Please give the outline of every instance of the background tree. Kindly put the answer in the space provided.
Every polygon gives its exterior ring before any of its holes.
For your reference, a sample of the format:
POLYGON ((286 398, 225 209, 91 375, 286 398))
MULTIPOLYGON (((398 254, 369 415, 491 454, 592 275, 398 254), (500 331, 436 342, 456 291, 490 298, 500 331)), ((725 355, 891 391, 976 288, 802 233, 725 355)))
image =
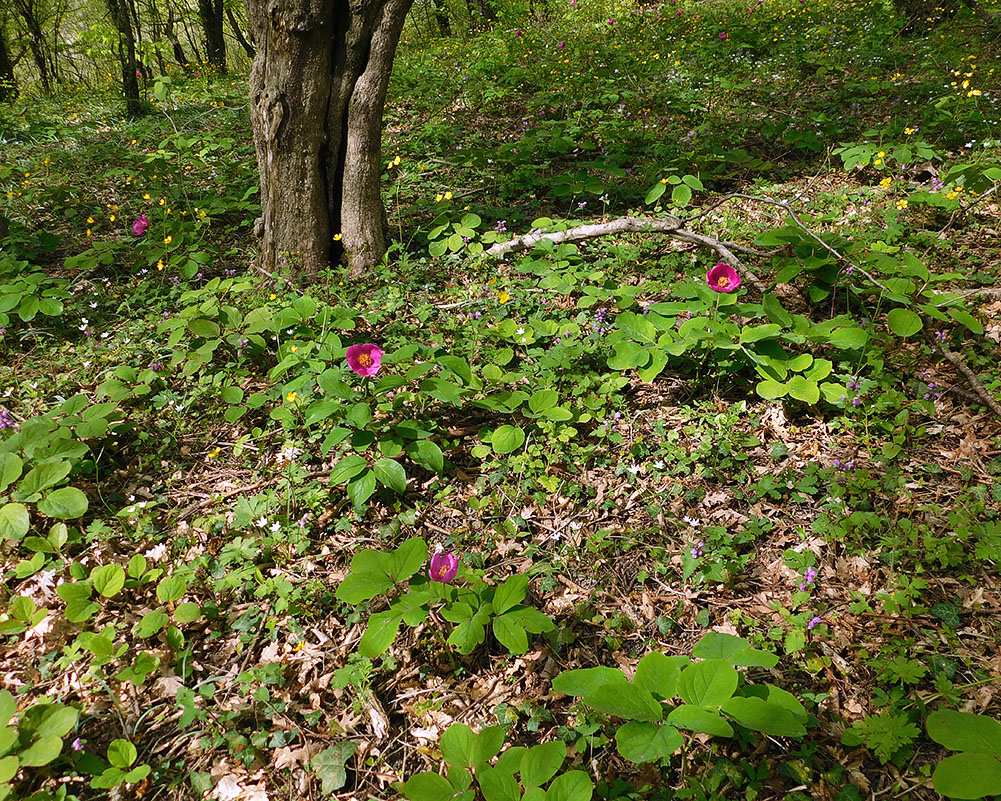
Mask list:
POLYGON ((14 72, 14 60, 7 37, 6 28, 7 12, 4 8, 0 13, 0 103, 15 99, 18 95, 18 88, 16 76, 14 72))
POLYGON ((248 13, 257 48, 250 76, 251 117, 260 177, 262 216, 258 223, 260 264, 266 269, 289 267, 312 274, 346 255, 353 274, 365 273, 381 261, 386 249, 386 216, 380 189, 382 115, 389 78, 402 27, 413 0, 289 0, 280 4, 265 0, 248 0, 248 13))
POLYGON ((198 0, 199 17, 204 31, 207 59, 221 73, 226 73, 226 50, 224 34, 224 9, 223 0, 198 0))
POLYGON ((126 103, 126 113, 133 117, 140 116, 143 112, 138 83, 139 67, 136 55, 136 42, 134 32, 132 15, 129 0, 106 0, 112 22, 118 33, 117 54, 121 70, 123 92, 126 103))
POLYGON ((44 33, 47 21, 46 9, 40 0, 12 0, 12 6, 27 36, 28 47, 37 68, 44 94, 51 94, 54 80, 58 79, 58 71, 46 37, 44 33))

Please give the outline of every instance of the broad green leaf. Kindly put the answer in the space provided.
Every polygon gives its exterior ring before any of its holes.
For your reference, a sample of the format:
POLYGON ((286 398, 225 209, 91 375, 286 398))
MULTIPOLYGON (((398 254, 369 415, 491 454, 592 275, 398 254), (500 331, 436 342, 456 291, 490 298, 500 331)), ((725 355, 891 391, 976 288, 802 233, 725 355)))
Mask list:
POLYGON ((510 577, 496 588, 493 600, 494 614, 501 615, 523 601, 527 593, 528 583, 528 577, 522 574, 518 574, 510 577))
POLYGON ((8 782, 16 775, 19 765, 19 761, 16 756, 10 755, 0 759, 0 797, 4 796, 2 784, 8 782))
POLYGON ((657 722, 663 718, 663 709, 649 692, 631 684, 613 682, 598 688, 583 699, 587 705, 600 712, 617 716, 627 720, 657 722))
POLYGON ((21 459, 16 455, 12 453, 0 453, 0 493, 20 477, 23 466, 21 459))
POLYGON ((961 753, 946 757, 938 764, 932 775, 933 786, 937 792, 950 798, 965 799, 978 799, 990 795, 1001 795, 1001 761, 989 755, 977 753, 961 753))
POLYGON ((358 475, 367 468, 368 464, 364 457, 357 454, 349 454, 342 458, 337 463, 332 469, 329 476, 329 482, 331 485, 344 483, 358 475))
POLYGON ((521 781, 525 788, 541 786, 555 775, 564 762, 567 752, 565 744, 558 740, 531 747, 523 756, 521 762, 521 781))
POLYGON ((505 736, 507 730, 505 726, 498 725, 484 728, 476 735, 472 751, 472 759, 475 766, 480 766, 486 763, 500 752, 504 744, 505 736))
POLYGON ((144 639, 149 637, 158 632, 170 622, 167 614, 161 610, 154 610, 144 615, 139 624, 137 636, 144 639))
POLYGON ((353 478, 347 485, 347 493, 349 498, 356 509, 361 507, 365 504, 375 491, 376 483, 375 473, 371 470, 367 469, 353 478))
POLYGON ((668 722, 679 728, 718 736, 729 737, 733 736, 733 729, 728 722, 716 712, 703 707, 683 704, 675 708, 668 716, 668 722))
POLYGON ((590 695, 601 687, 611 683, 626 683, 627 680, 621 670, 608 667, 594 667, 565 671, 556 676, 552 682, 552 688, 557 691, 570 696, 580 697, 590 695))
POLYGON ((123 589, 126 577, 125 571, 120 565, 105 565, 94 570, 90 578, 94 589, 102 596, 108 598, 114 597, 123 589))
POLYGON ((404 792, 409 801, 448 801, 454 794, 454 790, 450 783, 443 777, 435 773, 429 772, 423 772, 412 777, 404 784, 404 792))
POLYGON ((428 549, 426 542, 420 537, 413 537, 408 539, 396 549, 390 553, 388 561, 388 571, 391 577, 398 582, 408 579, 419 571, 427 559, 428 549))
POLYGON ((353 569, 338 586, 335 595, 338 599, 350 604, 358 604, 386 592, 393 586, 394 582, 385 572, 357 572, 353 569))
POLYGON ((38 739, 27 748, 21 751, 18 756, 22 767, 37 767, 51 763, 58 757, 62 749, 62 741, 61 737, 43 736, 38 739))
POLYGON ((135 761, 138 755, 137 749, 132 743, 127 740, 121 739, 115 739, 109 746, 107 752, 108 760, 110 764, 123 770, 127 770, 135 761))
POLYGON ((615 736, 618 753, 628 761, 638 764, 657 761, 669 757, 683 746, 683 737, 675 726, 646 722, 630 722, 619 727, 615 736))
POLYGON ((63 738, 75 727, 79 718, 79 711, 75 707, 59 704, 52 704, 47 706, 36 728, 37 736, 63 738))
POLYGON ((900 337, 908 337, 920 331, 922 327, 922 322, 920 316, 916 313, 908 309, 900 308, 895 308, 888 313, 887 322, 891 330, 900 337))
POLYGON ((607 362, 609 368, 620 371, 642 367, 650 360, 650 353, 640 345, 630 340, 624 340, 614 344, 612 355, 608 357, 607 362))
POLYGON ((174 610, 173 615, 176 622, 183 624, 194 622, 201 617, 201 608, 197 603, 191 602, 187 602, 178 605, 174 610))
POLYGON ((666 700, 672 698, 676 695, 681 668, 677 661, 670 658, 659 652, 650 652, 639 661, 633 681, 634 685, 666 700))
POLYGON ((175 574, 164 578, 158 583, 156 594, 157 598, 164 604, 179 601, 187 590, 187 580, 181 575, 175 574))
POLYGON ((591 801, 594 789, 593 781, 584 771, 574 770, 560 775, 553 780, 548 789, 545 796, 545 801, 591 801))
POLYGON ((0 508, 0 537, 11 540, 18 540, 24 537, 30 528, 30 521, 27 509, 24 505, 17 503, 9 503, 0 508))
POLYGON ((88 503, 86 495, 80 490, 74 487, 63 487, 46 494, 38 503, 38 510, 49 517, 65 520, 79 518, 87 511, 88 503))
POLYGON ((692 656, 699 659, 726 659, 736 653, 751 647, 749 642, 737 636, 718 632, 708 632, 695 644, 692 650, 692 656))
POLYGON ((650 320, 633 312, 623 312, 615 317, 615 325, 626 337, 645 345, 651 345, 656 343, 657 335, 657 330, 650 320))
POLYGON ((786 384, 770 379, 765 379, 756 384, 756 391, 759 396, 767 400, 774 400, 785 396, 789 392, 786 384))
POLYGON ((439 475, 443 474, 444 460, 442 452, 437 444, 428 440, 420 440, 410 443, 407 447, 407 453, 418 465, 439 475))
POLYGON ((559 398, 559 394, 553 390, 546 389, 535 392, 529 399, 528 403, 530 410, 534 413, 539 414, 555 406, 558 402, 559 398))
POLYGON ((931 713, 927 720, 927 733, 934 741, 953 751, 963 751, 996 756, 1001 756, 1001 722, 987 716, 942 709, 931 713))
POLYGON ((501 615, 494 618, 492 622, 492 628, 494 635, 500 643, 506 647, 511 653, 520 655, 527 652, 529 643, 528 636, 524 628, 510 615, 501 615))
POLYGON ((810 404, 815 404, 819 401, 820 391, 818 383, 799 375, 794 375, 787 380, 786 387, 789 395, 794 398, 810 404))
POLYGON ((495 430, 491 441, 494 452, 500 455, 504 455, 509 454, 517 450, 524 444, 526 437, 525 433, 522 428, 510 425, 502 425, 495 430))
POLYGON ((68 461, 58 461, 56 462, 47 462, 37 466, 27 473, 18 485, 18 491, 26 495, 33 495, 59 483, 68 475, 72 468, 72 464, 68 461))
POLYGON ((805 726, 794 714, 784 707, 753 696, 749 697, 736 696, 726 700, 721 707, 724 712, 746 728, 776 736, 802 736, 806 734, 805 726))
POLYGON ((732 696, 738 684, 739 675, 733 667, 718 659, 708 659, 689 666, 682 671, 679 681, 679 694, 686 703, 712 708, 719 707, 724 701, 732 696))
POLYGON ((381 655, 391 646, 397 635, 403 616, 401 612, 394 608, 370 615, 368 626, 358 643, 358 652, 363 656, 373 659, 381 655))
POLYGON ((485 801, 521 801, 521 791, 517 781, 511 773, 495 767, 487 767, 477 772, 477 782, 482 793, 485 801))
POLYGON ((462 723, 455 723, 442 734, 440 741, 440 747, 443 759, 451 766, 474 767, 473 752, 476 736, 470 727, 462 723))
POLYGON ((397 460, 386 458, 380 458, 373 464, 372 468, 376 478, 382 485, 387 487, 402 495, 406 492, 407 482, 407 478, 406 473, 402 465, 397 460))

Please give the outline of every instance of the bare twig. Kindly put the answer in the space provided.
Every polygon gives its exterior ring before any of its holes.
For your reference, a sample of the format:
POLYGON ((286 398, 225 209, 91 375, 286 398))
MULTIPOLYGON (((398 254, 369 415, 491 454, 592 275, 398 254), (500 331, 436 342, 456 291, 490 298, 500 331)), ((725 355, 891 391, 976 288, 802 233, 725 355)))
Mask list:
POLYGON ((961 213, 965 214, 984 201, 998 189, 999 184, 995 184, 978 197, 975 201, 964 207, 960 204, 958 208, 954 210, 946 224, 938 233, 941 235, 951 227, 956 217, 961 213))
POLYGON ((928 331, 926 326, 925 337, 934 349, 939 350, 946 359, 952 363, 955 367, 966 379, 968 383, 982 402, 988 406, 995 414, 1001 417, 1001 405, 982 385, 977 377, 961 358, 958 354, 952 351, 943 343, 936 341, 928 331))
POLYGON ((528 233, 510 240, 493 245, 484 252, 489 256, 498 257, 508 252, 527 250, 543 240, 559 244, 630 232, 641 233, 662 233, 678 240, 700 245, 715 250, 725 262, 743 274, 760 292, 765 290, 764 284, 750 269, 746 267, 727 245, 713 238, 685 229, 679 219, 674 217, 654 218, 632 217, 620 217, 607 222, 582 225, 562 231, 546 232, 534 229, 528 233))

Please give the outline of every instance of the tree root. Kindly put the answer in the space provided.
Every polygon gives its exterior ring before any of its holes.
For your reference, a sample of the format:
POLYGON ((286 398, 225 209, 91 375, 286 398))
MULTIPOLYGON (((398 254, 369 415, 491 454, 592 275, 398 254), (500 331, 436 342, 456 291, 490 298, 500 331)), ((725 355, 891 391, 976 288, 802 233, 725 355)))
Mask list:
POLYGON ((631 217, 620 217, 604 223, 587 224, 561 231, 547 233, 534 229, 528 233, 504 242, 496 243, 486 250, 485 254, 497 258, 509 252, 528 250, 541 241, 548 241, 559 244, 631 232, 640 233, 661 233, 675 239, 709 248, 717 252, 723 261, 738 271, 760 292, 765 292, 765 284, 734 254, 731 243, 725 243, 704 235, 685 229, 681 220, 675 217, 653 218, 631 217))

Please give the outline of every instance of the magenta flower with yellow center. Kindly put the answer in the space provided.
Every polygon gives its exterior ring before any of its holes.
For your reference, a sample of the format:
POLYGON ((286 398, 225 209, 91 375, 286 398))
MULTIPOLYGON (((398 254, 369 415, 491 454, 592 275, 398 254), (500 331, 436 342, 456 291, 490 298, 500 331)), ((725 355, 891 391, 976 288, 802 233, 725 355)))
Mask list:
POLYGON ((132 230, 134 236, 139 237, 145 234, 149 226, 149 221, 145 214, 141 214, 133 223, 132 230))
POLYGON ((707 272, 706 279, 709 288, 717 292, 729 293, 737 290, 741 283, 741 278, 735 269, 731 266, 725 263, 717 263, 714 267, 707 272))
POLYGON ((440 552, 434 554, 431 559, 429 571, 429 577, 434 581, 446 584, 452 583, 457 573, 459 564, 459 560, 454 554, 440 552))
POLYGON ((380 370, 383 351, 377 345, 370 343, 349 346, 346 355, 349 367, 360 376, 365 377, 374 375, 380 370))

